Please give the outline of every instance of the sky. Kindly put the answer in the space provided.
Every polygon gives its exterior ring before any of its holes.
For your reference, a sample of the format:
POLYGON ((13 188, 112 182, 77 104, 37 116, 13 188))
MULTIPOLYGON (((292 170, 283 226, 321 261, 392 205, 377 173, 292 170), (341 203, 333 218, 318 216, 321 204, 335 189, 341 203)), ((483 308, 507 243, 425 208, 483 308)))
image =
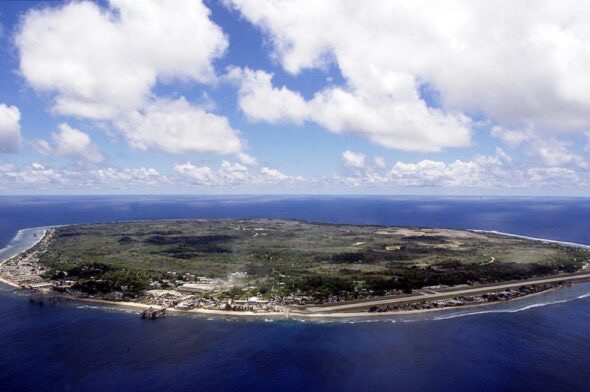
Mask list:
POLYGON ((100 1, 0 1, 0 194, 334 194, 517 195, 587 196, 590 185, 590 3, 575 1, 475 1, 237 0, 108 0, 100 1))

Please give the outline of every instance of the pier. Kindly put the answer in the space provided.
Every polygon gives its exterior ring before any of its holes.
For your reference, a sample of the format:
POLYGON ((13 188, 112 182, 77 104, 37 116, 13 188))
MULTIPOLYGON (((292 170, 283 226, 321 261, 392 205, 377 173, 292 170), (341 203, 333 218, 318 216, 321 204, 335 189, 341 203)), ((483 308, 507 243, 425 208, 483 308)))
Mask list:
POLYGON ((141 312, 141 318, 144 319, 155 319, 163 317, 167 316, 166 315, 166 308, 157 309, 155 308, 149 307, 151 308, 146 309, 141 312))

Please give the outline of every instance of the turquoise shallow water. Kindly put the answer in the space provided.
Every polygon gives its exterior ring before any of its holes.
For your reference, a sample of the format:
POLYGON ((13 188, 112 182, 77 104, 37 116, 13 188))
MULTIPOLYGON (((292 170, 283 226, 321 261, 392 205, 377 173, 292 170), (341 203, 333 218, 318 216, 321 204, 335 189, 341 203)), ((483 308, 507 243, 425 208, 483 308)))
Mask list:
MULTIPOLYGON (((135 312, 74 302, 29 304, 27 297, 15 294, 5 287, 0 288, 0 389, 9 391, 118 390, 229 390, 313 390, 410 391, 429 390, 500 391, 545 390, 552 391, 589 390, 587 376, 590 372, 590 284, 582 284, 502 305, 379 319, 308 322, 196 316, 175 316, 153 322, 142 321, 135 312)), ((340 222, 462 227, 501 231, 589 244, 590 202, 586 199, 557 200, 553 199, 345 198, 79 198, 5 198, 0 205, 0 244, 7 244, 20 228, 55 224, 133 219, 252 216, 287 217, 340 222)))
POLYGON ((0 262, 7 260, 29 248, 38 242, 43 236, 45 232, 45 228, 26 228, 18 231, 13 239, 0 250, 0 262))

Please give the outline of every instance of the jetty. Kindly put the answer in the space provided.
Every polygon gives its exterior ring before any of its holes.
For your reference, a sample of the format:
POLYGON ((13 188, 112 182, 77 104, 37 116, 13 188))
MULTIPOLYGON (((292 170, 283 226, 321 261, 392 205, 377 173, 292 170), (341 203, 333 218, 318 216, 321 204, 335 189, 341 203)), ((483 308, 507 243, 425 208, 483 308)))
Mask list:
POLYGON ((166 308, 162 308, 158 309, 151 307, 146 309, 141 312, 141 318, 144 319, 155 319, 159 318, 167 316, 166 315, 166 308))

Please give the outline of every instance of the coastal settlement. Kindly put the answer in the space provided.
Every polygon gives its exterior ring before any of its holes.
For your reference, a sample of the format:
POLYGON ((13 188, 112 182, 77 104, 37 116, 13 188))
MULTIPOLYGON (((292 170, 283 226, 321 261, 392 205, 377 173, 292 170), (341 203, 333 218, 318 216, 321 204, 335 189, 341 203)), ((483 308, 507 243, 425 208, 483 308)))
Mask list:
MULTIPOLYGON (((465 284, 452 286, 444 285, 425 286, 417 290, 390 290, 378 296, 373 289, 362 288, 352 291, 343 290, 323 297, 313 293, 294 290, 286 295, 273 295, 274 290, 261 291, 247 271, 232 271, 225 278, 200 276, 187 272, 166 271, 160 278, 151 280, 145 290, 130 290, 129 286, 121 285, 115 289, 90 293, 80 285, 79 276, 69 279, 68 274, 63 272, 57 274, 40 261, 55 235, 55 229, 47 229, 42 238, 36 245, 0 265, 0 276, 4 282, 19 288, 37 292, 58 294, 79 299, 106 301, 144 306, 143 317, 156 318, 163 314, 164 310, 224 312, 264 314, 307 315, 329 316, 333 312, 365 312, 369 314, 431 310, 506 301, 562 286, 571 281, 583 279, 589 268, 588 262, 583 263, 577 274, 565 274, 561 277, 550 279, 529 279, 509 285, 502 284, 476 285, 465 284), (463 294, 466 288, 473 293, 463 294)), ((89 281, 100 284, 92 276, 92 266, 85 265, 89 281)), ((494 263, 494 256, 489 261, 481 265, 494 263)))

